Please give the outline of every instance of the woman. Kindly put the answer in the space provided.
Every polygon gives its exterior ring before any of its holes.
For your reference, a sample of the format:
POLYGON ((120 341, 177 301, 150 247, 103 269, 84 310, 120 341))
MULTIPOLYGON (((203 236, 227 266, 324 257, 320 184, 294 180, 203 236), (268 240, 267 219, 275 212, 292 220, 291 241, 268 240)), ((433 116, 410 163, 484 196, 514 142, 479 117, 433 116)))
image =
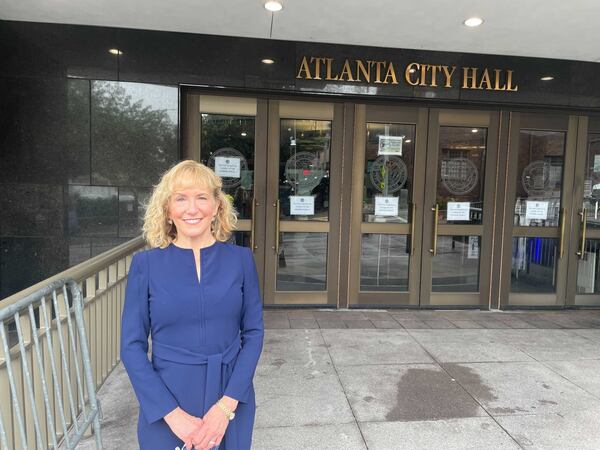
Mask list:
POLYGON ((194 161, 183 161, 166 172, 154 190, 145 215, 144 234, 151 249, 134 255, 129 272, 122 320, 121 357, 139 402, 138 437, 141 450, 173 450, 184 443, 188 450, 216 448, 230 450, 250 449, 255 409, 255 401, 252 380, 262 348, 263 336, 262 304, 252 250, 226 243, 236 223, 235 212, 221 189, 221 180, 212 170, 194 161), (152 337, 152 359, 147 358, 149 333, 152 337))

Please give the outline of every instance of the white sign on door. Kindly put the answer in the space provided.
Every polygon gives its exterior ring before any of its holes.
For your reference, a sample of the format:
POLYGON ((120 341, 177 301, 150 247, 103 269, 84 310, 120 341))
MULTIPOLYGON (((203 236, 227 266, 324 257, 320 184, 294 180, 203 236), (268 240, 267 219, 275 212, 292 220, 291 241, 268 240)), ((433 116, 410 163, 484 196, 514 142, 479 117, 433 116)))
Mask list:
POLYGON ((375 196, 375 215, 380 216, 398 216, 398 197, 393 197, 375 196))
POLYGON ((289 196, 290 204, 290 215, 314 215, 314 196, 289 196))
POLYGON ((526 214, 525 216, 526 220, 547 220, 548 216, 548 210, 549 202, 545 201, 526 201, 526 214))
POLYGON ((240 178, 240 170, 241 166, 240 162, 240 158, 236 157, 221 157, 217 156, 215 159, 215 172, 218 176, 223 177, 236 178, 240 178))
POLYGON ((380 134, 379 138, 378 151, 378 155, 393 155, 402 156, 402 147, 404 136, 381 136, 380 134))
POLYGON ((447 202, 447 220, 456 221, 466 221, 470 220, 470 202, 447 202))

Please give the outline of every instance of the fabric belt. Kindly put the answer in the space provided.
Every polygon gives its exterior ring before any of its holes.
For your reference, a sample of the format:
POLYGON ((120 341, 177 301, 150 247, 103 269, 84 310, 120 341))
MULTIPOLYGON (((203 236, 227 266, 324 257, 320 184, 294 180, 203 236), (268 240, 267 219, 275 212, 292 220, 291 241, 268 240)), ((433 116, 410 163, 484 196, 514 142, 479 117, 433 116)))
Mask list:
MULTIPOLYGON (((236 359, 241 347, 241 340, 239 334, 230 345, 226 348, 224 352, 208 355, 197 353, 184 348, 169 345, 153 340, 152 345, 152 353, 162 359, 182 364, 197 365, 207 365, 205 390, 203 410, 205 415, 209 408, 216 403, 223 394, 227 380, 231 374, 233 368, 229 366, 236 359)), ((230 422, 225 434, 226 440, 226 444, 228 448, 237 449, 237 434, 235 431, 235 425, 236 419, 230 422)))

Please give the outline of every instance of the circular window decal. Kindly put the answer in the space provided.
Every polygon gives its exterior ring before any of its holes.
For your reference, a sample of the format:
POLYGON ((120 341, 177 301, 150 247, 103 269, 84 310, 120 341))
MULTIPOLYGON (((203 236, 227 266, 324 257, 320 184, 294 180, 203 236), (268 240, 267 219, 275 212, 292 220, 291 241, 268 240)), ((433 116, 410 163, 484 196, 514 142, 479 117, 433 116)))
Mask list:
POLYGON ((286 162, 285 167, 285 176, 289 183, 296 188, 298 195, 309 194, 321 181, 325 174, 322 164, 318 157, 314 154, 309 152, 298 152, 290 157, 286 162))
POLYGON ((381 155, 375 159, 371 166, 369 175, 371 183, 380 192, 386 192, 386 194, 391 194, 403 188, 408 178, 408 170, 406 164, 399 156, 381 155))
POLYGON ((451 193, 455 195, 464 195, 469 193, 476 187, 478 180, 478 170, 474 163, 469 158, 457 157, 459 158, 445 159, 441 161, 441 181, 445 188, 451 193))

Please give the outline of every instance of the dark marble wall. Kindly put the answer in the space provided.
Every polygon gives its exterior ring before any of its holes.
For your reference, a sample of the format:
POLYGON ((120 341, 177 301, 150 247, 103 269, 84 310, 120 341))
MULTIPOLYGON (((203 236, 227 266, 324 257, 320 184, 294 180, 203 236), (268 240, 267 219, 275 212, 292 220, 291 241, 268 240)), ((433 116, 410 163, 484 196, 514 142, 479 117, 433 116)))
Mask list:
POLYGON ((186 84, 285 94, 325 94, 359 98, 416 99, 457 104, 550 106, 600 112, 600 64, 568 61, 266 40, 110 28, 0 21, 0 51, 3 57, 0 78, 0 299, 138 234, 142 205, 161 172, 178 159, 179 85, 186 84), (340 62, 347 58, 394 61, 400 78, 404 66, 410 62, 513 69, 520 91, 511 93, 409 86, 401 82, 396 86, 295 79, 300 60, 304 56, 328 56, 340 62), (545 83, 538 79, 543 75, 554 74, 555 80, 545 83), (267 56, 276 62, 267 66, 259 61, 267 56), (119 57, 107 51, 116 47, 123 52, 119 57))

